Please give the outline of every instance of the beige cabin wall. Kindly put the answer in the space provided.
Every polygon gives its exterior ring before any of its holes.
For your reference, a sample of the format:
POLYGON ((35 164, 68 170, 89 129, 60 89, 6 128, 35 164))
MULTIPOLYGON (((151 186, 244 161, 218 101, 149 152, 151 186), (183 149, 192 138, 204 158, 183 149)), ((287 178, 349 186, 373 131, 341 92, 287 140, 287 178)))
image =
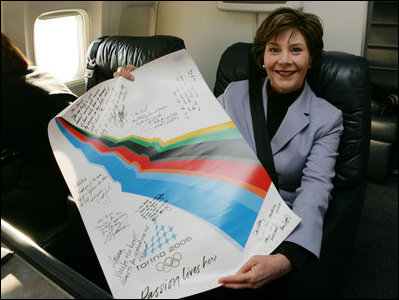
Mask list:
POLYGON ((156 34, 172 35, 177 36, 183 39, 187 50, 190 54, 197 65, 209 88, 213 90, 218 62, 224 50, 232 44, 239 41, 244 42, 251 42, 253 37, 253 25, 255 14, 251 13, 229 12, 219 10, 216 5, 216 1, 160 1, 156 30, 156 34))

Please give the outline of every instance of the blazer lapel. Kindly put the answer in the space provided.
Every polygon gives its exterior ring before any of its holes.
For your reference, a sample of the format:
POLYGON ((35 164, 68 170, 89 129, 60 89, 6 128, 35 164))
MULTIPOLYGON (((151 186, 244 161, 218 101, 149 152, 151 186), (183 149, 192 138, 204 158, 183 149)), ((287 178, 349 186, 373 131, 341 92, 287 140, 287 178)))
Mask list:
POLYGON ((312 91, 305 80, 305 87, 303 92, 298 98, 289 108, 286 115, 283 120, 280 126, 271 141, 271 146, 273 155, 280 151, 287 143, 305 127, 309 124, 309 106, 310 100, 312 96, 312 91))

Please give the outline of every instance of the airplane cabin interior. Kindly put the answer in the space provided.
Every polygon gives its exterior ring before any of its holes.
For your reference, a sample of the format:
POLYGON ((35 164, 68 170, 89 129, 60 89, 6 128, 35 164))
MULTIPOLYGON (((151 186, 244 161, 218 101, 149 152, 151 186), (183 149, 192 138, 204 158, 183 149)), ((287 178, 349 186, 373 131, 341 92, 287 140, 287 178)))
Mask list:
MULTIPOLYGON (((68 189, 54 158, 48 139, 47 126, 49 121, 92 89, 112 79, 118 68, 131 64, 139 68, 166 55, 183 49, 191 56, 214 100, 224 93, 230 83, 249 79, 256 65, 248 54, 259 26, 272 11, 280 7, 298 9, 320 16, 324 31, 321 64, 307 71, 306 80, 313 92, 340 110, 343 117, 343 132, 339 142, 329 205, 324 217, 320 256, 317 265, 307 273, 299 298, 322 298, 345 299, 350 298, 397 299, 398 293, 398 92, 398 1, 1 1, 1 31, 18 47, 33 69, 23 80, 28 81, 40 78, 38 85, 54 97, 42 101, 43 95, 35 89, 24 91, 8 79, 2 68, 1 90, 2 136, 1 180, 2 298, 50 298, 54 299, 89 298, 113 298, 109 283, 100 264, 77 203, 68 189), (28 104, 11 103, 5 98, 29 98, 28 104), (59 84, 41 74, 41 70, 52 76, 59 84), (35 136, 35 130, 41 130, 41 135, 35 136), (20 112, 17 118, 11 111, 20 112)), ((2 65, 3 61, 3 39, 2 35, 2 65)))

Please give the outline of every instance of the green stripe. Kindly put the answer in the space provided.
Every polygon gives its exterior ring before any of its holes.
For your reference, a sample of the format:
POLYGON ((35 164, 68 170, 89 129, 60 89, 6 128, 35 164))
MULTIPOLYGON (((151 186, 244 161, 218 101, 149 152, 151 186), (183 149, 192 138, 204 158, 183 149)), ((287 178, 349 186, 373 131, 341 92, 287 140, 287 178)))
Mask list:
POLYGON ((110 141, 117 144, 126 141, 131 141, 134 143, 136 143, 148 148, 152 146, 160 153, 168 150, 192 144, 204 142, 208 142, 220 140, 235 139, 240 139, 243 137, 235 126, 234 128, 230 128, 214 132, 204 134, 182 140, 164 147, 157 141, 149 142, 145 141, 141 139, 131 137, 126 139, 120 140, 115 139, 108 136, 102 136, 100 137, 110 141))

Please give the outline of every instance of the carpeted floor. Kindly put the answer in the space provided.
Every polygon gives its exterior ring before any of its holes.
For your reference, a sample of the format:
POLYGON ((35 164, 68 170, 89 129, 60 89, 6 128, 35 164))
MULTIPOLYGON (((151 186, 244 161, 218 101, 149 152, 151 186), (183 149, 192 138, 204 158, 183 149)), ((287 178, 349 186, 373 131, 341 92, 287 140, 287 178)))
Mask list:
POLYGON ((349 264, 348 275, 339 293, 339 299, 398 299, 398 176, 393 176, 383 183, 369 182, 368 184, 365 201, 360 221, 358 235, 353 257, 349 264))

